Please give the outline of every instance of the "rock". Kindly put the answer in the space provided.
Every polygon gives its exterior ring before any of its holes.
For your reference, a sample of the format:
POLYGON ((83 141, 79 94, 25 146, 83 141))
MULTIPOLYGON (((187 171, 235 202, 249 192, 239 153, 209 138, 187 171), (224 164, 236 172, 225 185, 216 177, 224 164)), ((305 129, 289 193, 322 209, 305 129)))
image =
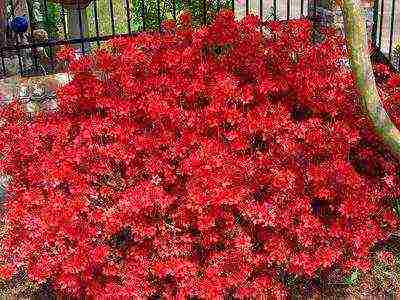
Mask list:
POLYGON ((16 99, 26 104, 28 111, 37 109, 36 105, 40 104, 42 108, 54 109, 57 107, 56 98, 56 92, 59 87, 66 84, 71 81, 71 76, 65 73, 52 75, 32 77, 27 78, 19 76, 14 76, 0 81, 0 105, 5 105, 9 103, 14 99, 16 99))
POLYGON ((34 40, 34 41, 39 42, 44 42, 48 40, 48 33, 43 29, 38 29, 34 30, 32 35, 34 40))

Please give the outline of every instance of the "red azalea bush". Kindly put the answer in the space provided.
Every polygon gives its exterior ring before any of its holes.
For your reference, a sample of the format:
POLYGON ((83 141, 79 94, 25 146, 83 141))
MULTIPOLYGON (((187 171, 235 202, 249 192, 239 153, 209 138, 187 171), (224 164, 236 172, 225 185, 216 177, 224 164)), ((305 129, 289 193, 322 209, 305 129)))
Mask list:
MULTIPOLYGON (((71 296, 100 297, 143 297, 157 294, 176 299, 195 296, 207 299, 220 299, 226 292, 239 297, 267 295, 278 297, 288 295, 277 271, 311 278, 330 268, 340 268, 345 272, 355 267, 365 270, 369 268, 368 251, 374 243, 384 239, 399 225, 389 201, 399 195, 399 163, 381 144, 358 109, 358 98, 352 73, 338 61, 346 56, 343 40, 330 29, 324 29, 325 40, 317 44, 312 42, 312 24, 306 20, 260 23, 258 17, 250 15, 237 23, 231 11, 222 11, 212 25, 194 30, 190 25, 190 15, 181 15, 179 27, 170 21, 164 23, 164 33, 114 39, 107 48, 76 60, 68 50, 59 55, 68 62, 75 79, 58 91, 59 112, 40 114, 33 120, 16 101, 0 113, 5 121, 0 132, 2 160, 0 166, 2 171, 13 176, 5 202, 5 234, 1 242, 2 276, 6 278, 24 269, 35 282, 51 282, 55 289, 71 296)), ((398 78, 380 65, 375 70, 381 87, 394 99, 399 87, 398 78)), ((400 125, 396 101, 389 103, 396 123, 400 125)))

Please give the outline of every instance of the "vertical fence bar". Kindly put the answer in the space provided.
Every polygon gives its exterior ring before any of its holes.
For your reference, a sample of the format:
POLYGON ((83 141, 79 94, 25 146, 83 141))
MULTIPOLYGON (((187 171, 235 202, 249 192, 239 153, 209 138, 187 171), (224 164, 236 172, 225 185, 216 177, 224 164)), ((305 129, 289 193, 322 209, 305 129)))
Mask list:
POLYGON ((232 10, 234 13, 235 9, 234 0, 231 1, 232 5, 232 10))
POLYGON ((142 29, 144 32, 146 27, 145 24, 145 13, 144 8, 145 10, 144 5, 144 0, 141 0, 141 9, 142 23, 143 21, 142 25, 142 29))
POLYGON ((259 3, 259 10, 260 20, 263 21, 263 0, 260 0, 259 3))
MULTIPOLYGON (((20 73, 22 76, 23 72, 22 60, 21 55, 19 47, 17 50, 17 54, 19 63, 20 73)), ((15 9, 13 1, 11 1, 11 15, 14 20, 15 17, 15 9)), ((19 37, 21 36, 18 36, 16 40, 17 46, 18 48, 19 44, 19 37)))
MULTIPOLYGON (((2 70, 1 74, 3 74, 2 76, 6 77, 6 69, 4 59, 4 52, 3 48, 5 45, 6 39, 5 30, 4 32, 0 32, 0 56, 1 60, 2 70)), ((2 3, 0 7, 0 29, 2 30, 6 28, 7 20, 6 1, 2 0, 0 0, 0 3, 2 3)))
POLYGON ((246 17, 249 13, 249 0, 246 0, 245 4, 246 8, 245 7, 246 11, 246 17))
POLYGON ((316 18, 317 14, 316 4, 316 0, 314 0, 313 5, 313 17, 316 18))
POLYGON ((100 38, 99 27, 99 23, 97 11, 97 0, 94 0, 93 3, 93 11, 95 19, 95 23, 96 37, 97 46, 98 48, 100 47, 99 36, 100 38))
POLYGON ((287 0, 287 20, 291 19, 290 18, 290 0, 287 0))
POLYGON ((130 34, 132 33, 131 28, 130 20, 131 22, 130 9, 129 0, 125 0, 126 8, 126 17, 128 29, 128 33, 130 34))
POLYGON ((301 0, 301 16, 304 16, 304 0, 301 0))
POLYGON ((82 20, 81 7, 80 0, 77 0, 78 8, 78 15, 79 29, 80 33, 81 49, 83 54, 85 54, 84 44, 83 39, 83 24, 82 20))
POLYGON ((158 20, 159 30, 161 33, 161 23, 160 8, 160 0, 157 0, 157 16, 158 20))
POLYGON ((115 24, 114 15, 113 4, 112 0, 109 0, 110 14, 110 18, 112 31, 112 35, 115 35, 115 24))
MULTIPOLYGON (((34 19, 33 15, 32 6, 32 2, 29 0, 27 0, 28 16, 29 14, 30 31, 31 37, 33 42, 35 43, 35 41, 33 35, 33 30, 34 32, 32 25, 32 20, 34 19)), ((33 56, 33 59, 35 67, 35 71, 38 72, 38 63, 36 55, 34 55, 36 56, 30 55, 33 56)), ((37 49, 37 47, 30 48, 31 53, 34 48, 35 52, 37 49)))
POLYGON ((395 5, 396 1, 394 0, 392 0, 392 4, 391 19, 390 35, 389 46, 389 59, 391 62, 392 54, 393 39, 394 27, 395 9, 395 5))
POLYGON ((277 20, 277 5, 276 0, 273 0, 273 8, 274 20, 277 20))
MULTIPOLYGON (((54 72, 55 67, 54 60, 53 49, 51 45, 49 43, 50 59, 51 70, 54 72)), ((47 0, 44 0, 44 2, 45 18, 45 19, 48 24, 48 19, 49 19, 48 15, 48 11, 47 0)))
POLYGON ((5 30, 7 26, 7 19, 6 4, 6 0, 0 0, 0 43, 2 46, 5 45, 6 38, 6 34, 5 30))
POLYGON ((206 0, 203 0, 202 5, 203 3, 203 25, 207 24, 207 20, 206 17, 207 13, 207 9, 206 0))
POLYGON ((128 32, 130 35, 132 32, 131 25, 130 21, 131 23, 130 7, 129 0, 125 0, 126 6, 126 16, 127 20, 128 32))
POLYGON ((2 73, 5 78, 6 75, 6 69, 4 59, 4 52, 2 46, 0 48, 1 61, 2 69, 2 73))
POLYGON ((64 38, 66 40, 68 39, 67 34, 67 28, 65 18, 65 10, 63 5, 61 5, 62 19, 63 26, 64 38))
POLYGON ((384 7, 384 0, 381 0, 381 4, 380 19, 380 25, 379 42, 379 50, 381 50, 382 34, 383 19, 384 7))
POLYGON ((379 0, 374 0, 374 8, 373 24, 372 39, 373 45, 376 46, 377 40, 377 26, 378 20, 379 0))
POLYGON ((221 5, 220 0, 218 0, 217 3, 217 10, 219 11, 221 9, 221 5))
POLYGON ((176 7, 175 0, 172 0, 173 8, 173 17, 176 22, 176 7))

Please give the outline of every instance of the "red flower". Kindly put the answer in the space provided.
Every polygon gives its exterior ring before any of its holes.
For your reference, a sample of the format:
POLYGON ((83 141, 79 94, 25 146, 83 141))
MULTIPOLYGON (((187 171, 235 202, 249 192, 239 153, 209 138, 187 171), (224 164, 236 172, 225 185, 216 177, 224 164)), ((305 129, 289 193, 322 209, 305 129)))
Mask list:
POLYGON ((101 71, 111 71, 111 68, 114 67, 114 60, 111 54, 107 51, 103 49, 100 49, 95 52, 95 56, 94 59, 97 69, 101 71))
POLYGON ((184 10, 179 14, 178 19, 178 24, 184 27, 190 26, 192 21, 192 17, 190 12, 185 10, 184 10))
MULTIPOLYGON (((76 59, 70 49, 59 55, 68 62, 73 80, 58 91, 58 111, 34 117, 27 115, 22 104, 16 101, 2 108, 0 172, 13 176, 6 193, 4 237, 1 242, 3 262, 13 262, 0 268, 0 276, 9 278, 15 270, 12 266, 27 268, 29 277, 40 283, 51 279, 56 288, 72 296, 142 298, 157 292, 169 297, 186 298, 188 294, 206 298, 221 298, 228 288, 234 287, 235 295, 283 298, 288 296, 275 271, 276 264, 286 272, 312 277, 334 264, 343 269, 368 268, 371 260, 365 258, 374 243, 385 238, 399 224, 391 208, 380 205, 384 196, 396 198, 400 183, 397 179, 398 162, 376 149, 377 138, 359 113, 355 80, 350 72, 337 64, 345 56, 344 39, 327 30, 325 43, 314 45, 310 42, 311 24, 308 20, 269 22, 270 36, 264 39, 259 29, 260 21, 257 16, 248 16, 238 23, 231 11, 222 11, 212 25, 196 29, 191 27, 191 16, 186 11, 179 16, 177 31, 172 20, 162 23, 167 34, 145 34, 109 41, 107 50, 76 59), (259 270, 270 268, 267 275, 259 270)), ((397 79, 384 64, 375 67, 379 91, 393 118, 397 120, 396 91, 384 92, 388 85, 395 89, 397 79)))
POLYGON ((16 269, 17 268, 8 265, 4 266, 5 265, 1 266, 0 267, 0 278, 4 280, 10 280, 13 274, 15 273, 16 269))
POLYGON ((386 82, 388 83, 386 83, 389 88, 396 88, 400 87, 400 75, 396 74, 392 74, 388 81, 386 82))
POLYGON ((67 46, 63 46, 56 54, 56 58, 61 61, 65 61, 69 62, 75 59, 75 52, 74 48, 67 46))
POLYGON ((175 29, 176 25, 174 20, 164 20, 162 23, 162 27, 165 31, 170 32, 171 32, 175 29))

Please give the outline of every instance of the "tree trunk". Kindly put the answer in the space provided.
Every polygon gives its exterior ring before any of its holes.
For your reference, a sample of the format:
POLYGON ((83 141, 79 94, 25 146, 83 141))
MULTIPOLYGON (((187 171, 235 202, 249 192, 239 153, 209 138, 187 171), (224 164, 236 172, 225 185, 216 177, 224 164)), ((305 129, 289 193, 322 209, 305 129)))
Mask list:
POLYGON ((370 58, 366 30, 366 22, 360 4, 360 0, 341 0, 340 5, 343 13, 345 34, 347 43, 347 50, 349 55, 351 67, 356 79, 357 88, 361 97, 360 105, 363 111, 373 124, 376 132, 392 150, 393 154, 400 158, 400 132, 390 119, 381 102, 376 85, 370 58))

